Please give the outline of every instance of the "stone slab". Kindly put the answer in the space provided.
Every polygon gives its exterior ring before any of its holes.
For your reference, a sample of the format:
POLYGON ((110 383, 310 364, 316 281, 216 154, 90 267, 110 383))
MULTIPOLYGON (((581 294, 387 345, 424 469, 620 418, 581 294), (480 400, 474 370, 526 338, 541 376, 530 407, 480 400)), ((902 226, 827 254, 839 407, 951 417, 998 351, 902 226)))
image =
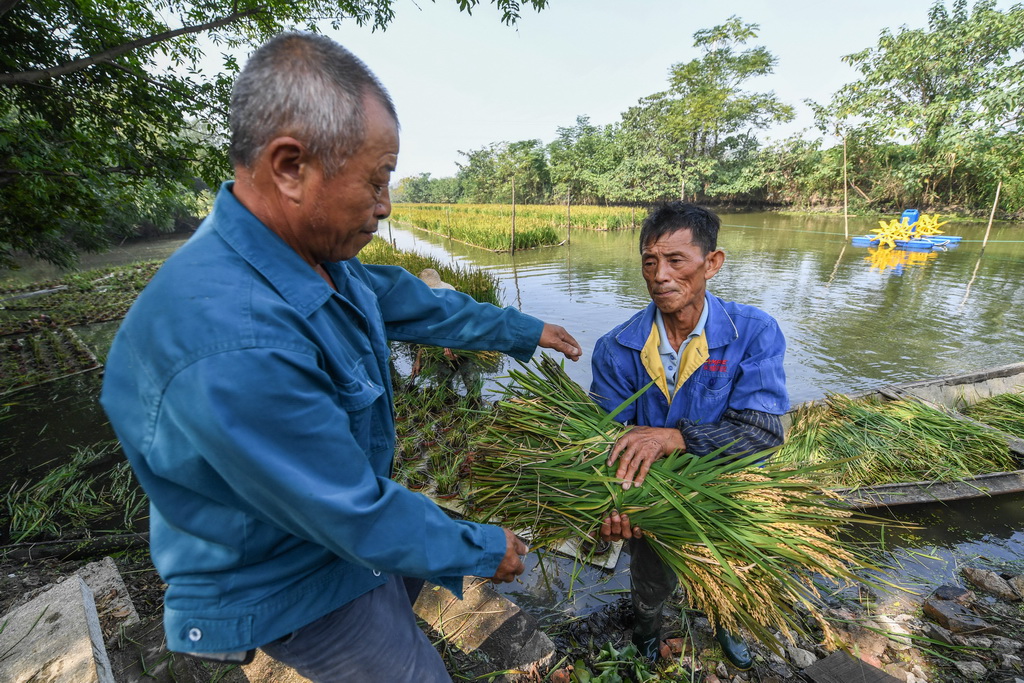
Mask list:
POLYGON ((23 605, 12 610, 0 620, 0 680, 10 683, 46 681, 50 683, 114 683, 92 592, 80 575, 74 575, 67 580, 50 588, 23 605))
POLYGON ((802 674, 808 679, 817 683, 850 683, 854 681, 861 683, 900 683, 898 679, 883 671, 849 655, 842 651, 837 651, 803 670, 802 674))
POLYGON ((101 560, 87 564, 76 572, 86 584, 92 592, 105 643, 108 648, 115 642, 121 629, 131 626, 140 622, 139 616, 130 597, 128 590, 112 558, 106 557, 101 560))
POLYGON ((493 670, 514 670, 526 672, 532 668, 545 669, 553 663, 555 652, 554 644, 537 626, 536 620, 496 591, 486 579, 466 577, 464 581, 464 600, 458 600, 450 591, 429 583, 425 585, 414 608, 418 617, 422 619, 435 631, 462 652, 483 657, 491 664, 493 670))
POLYGON ((929 599, 924 602, 922 609, 924 614, 955 634, 965 634, 976 635, 994 633, 998 634, 998 629, 982 619, 968 609, 956 602, 929 599))

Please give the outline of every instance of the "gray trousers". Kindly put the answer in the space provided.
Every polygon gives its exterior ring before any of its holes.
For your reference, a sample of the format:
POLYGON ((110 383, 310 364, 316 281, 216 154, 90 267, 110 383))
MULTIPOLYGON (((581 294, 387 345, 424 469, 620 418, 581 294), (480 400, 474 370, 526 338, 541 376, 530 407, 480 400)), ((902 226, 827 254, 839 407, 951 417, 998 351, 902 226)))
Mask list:
POLYGON ((360 597, 285 637, 261 647, 267 655, 290 666, 315 683, 452 683, 440 656, 416 622, 412 606, 424 581, 391 576, 388 583, 360 597))

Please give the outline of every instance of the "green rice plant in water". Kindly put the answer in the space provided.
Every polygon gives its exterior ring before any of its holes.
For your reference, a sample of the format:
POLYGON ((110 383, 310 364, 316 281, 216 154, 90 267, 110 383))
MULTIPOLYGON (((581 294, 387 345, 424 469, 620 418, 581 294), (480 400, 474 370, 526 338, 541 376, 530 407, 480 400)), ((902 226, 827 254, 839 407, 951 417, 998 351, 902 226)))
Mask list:
POLYGON ((0 336, 54 326, 72 326, 121 319, 161 265, 162 261, 148 261, 125 266, 72 273, 60 279, 34 283, 29 287, 0 290, 0 300, 4 300, 3 314, 0 318, 0 336), (55 290, 46 294, 16 298, 21 295, 44 290, 55 290))
POLYGON ((974 419, 989 425, 1018 438, 1024 439, 1024 394, 1011 392, 990 397, 962 409, 964 414, 974 419))
POLYGON ((368 264, 401 266, 416 276, 426 268, 431 268, 437 271, 441 279, 480 302, 500 305, 499 287, 497 278, 491 274, 481 270, 462 267, 456 264, 444 264, 432 257, 396 249, 385 239, 378 236, 359 252, 359 260, 368 264))
POLYGON ((856 399, 840 394, 829 394, 823 404, 803 408, 796 413, 787 441, 776 456, 779 460, 799 465, 833 462, 833 468, 818 470, 818 477, 823 485, 854 488, 862 486, 919 481, 951 481, 981 474, 1015 469, 1016 465, 1004 439, 996 433, 920 402, 909 400, 884 401, 875 397, 856 399))
POLYGON ((816 580, 865 580, 855 574, 860 569, 878 570, 866 556, 836 540, 837 529, 849 521, 870 521, 838 504, 807 477, 832 463, 797 469, 775 463, 759 464, 771 452, 755 453, 736 459, 675 453, 654 463, 643 486, 624 490, 606 463, 610 446, 627 430, 593 402, 554 359, 545 356, 537 363, 509 373, 505 396, 477 428, 468 507, 479 521, 494 519, 514 529, 529 529, 535 546, 549 546, 572 538, 591 540, 604 519, 613 509, 625 513, 642 529, 655 551, 675 572, 692 607, 703 610, 714 623, 732 629, 743 626, 768 645, 774 644, 773 628, 790 638, 807 630, 793 606, 803 604, 830 641, 831 631, 820 611, 816 580))
MULTIPOLYGON (((454 240, 493 251, 506 251, 512 248, 512 205, 395 204, 392 210, 392 219, 396 222, 448 237, 454 240)), ((559 245, 565 238, 565 211, 556 207, 516 206, 515 221, 515 250, 559 245)))
POLYGON ((118 442, 102 442, 89 447, 75 448, 67 462, 54 468, 39 480, 15 482, 8 491, 6 503, 8 534, 11 541, 16 543, 31 539, 48 540, 59 539, 69 534, 88 535, 97 530, 99 526, 117 518, 119 528, 107 531, 124 531, 131 530, 137 518, 144 514, 148 501, 134 480, 128 462, 122 461, 115 465, 108 476, 88 475, 89 471, 119 453, 118 442))

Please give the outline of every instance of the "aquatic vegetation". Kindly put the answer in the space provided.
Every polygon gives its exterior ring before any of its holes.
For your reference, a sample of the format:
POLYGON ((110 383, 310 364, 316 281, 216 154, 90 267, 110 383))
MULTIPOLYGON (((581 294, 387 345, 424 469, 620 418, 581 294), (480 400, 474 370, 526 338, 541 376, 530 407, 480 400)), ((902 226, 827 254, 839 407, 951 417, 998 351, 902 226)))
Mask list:
POLYGON ((609 448, 627 428, 613 421, 549 356, 509 374, 506 394, 492 413, 483 416, 474 438, 477 454, 473 463, 469 509, 478 520, 497 519, 510 528, 530 529, 534 546, 550 546, 570 539, 591 540, 603 519, 614 509, 627 514, 645 534, 655 551, 675 572, 691 606, 704 611, 712 622, 733 630, 742 625, 764 643, 775 643, 773 628, 789 638, 807 629, 793 607, 803 606, 829 639, 830 629, 820 611, 816 584, 823 576, 835 581, 857 580, 856 570, 875 567, 858 549, 844 546, 836 537, 837 529, 858 515, 838 506, 806 476, 831 464, 798 469, 773 463, 759 465, 767 452, 732 459, 676 453, 654 463, 643 486, 624 489, 606 462, 609 448))
POLYGON ((130 306, 161 265, 161 261, 149 261, 126 266, 72 273, 60 279, 35 283, 30 287, 0 290, 0 336, 31 331, 52 326, 61 327, 87 324, 123 318, 130 306))
POLYGON ((435 269, 444 281, 454 286, 458 291, 468 294, 478 301, 500 305, 498 278, 492 274, 478 269, 463 267, 457 264, 443 264, 434 258, 416 253, 399 250, 394 247, 386 240, 377 236, 359 254, 359 260, 367 264, 390 265, 401 266, 416 276, 426 268, 435 269))
MULTIPOLYGON (((393 205, 392 220, 448 237, 454 240, 494 251, 508 251, 512 246, 512 205, 434 204, 400 204, 393 205)), ((639 226, 645 214, 628 207, 573 206, 567 219, 566 207, 555 205, 517 205, 515 209, 515 250, 557 245, 566 240, 570 218, 572 229, 603 230, 631 229, 639 226)))
POLYGON ((3 346, 0 350, 0 396, 13 390, 100 367, 100 363, 74 331, 68 328, 44 328, 22 335, 10 335, 2 339, 3 346))
POLYGON ((6 496, 6 519, 0 519, 0 528, 13 543, 29 540, 49 540, 67 537, 84 538, 96 532, 101 524, 113 525, 105 531, 129 531, 147 512, 147 498, 135 481, 127 461, 123 459, 119 445, 115 440, 73 449, 68 461, 54 468, 41 478, 33 481, 18 481, 12 485, 6 496), (104 465, 112 461, 116 463, 111 468, 104 465), (95 474, 100 469, 105 474, 95 474))
POLYGON ((799 465, 832 461, 835 467, 819 471, 818 478, 824 485, 849 487, 924 480, 951 481, 985 473, 1016 469, 1016 465, 1004 439, 994 432, 919 402, 910 400, 884 401, 877 398, 856 399, 840 394, 829 394, 823 404, 805 407, 796 414, 786 443, 778 452, 774 459, 799 465))

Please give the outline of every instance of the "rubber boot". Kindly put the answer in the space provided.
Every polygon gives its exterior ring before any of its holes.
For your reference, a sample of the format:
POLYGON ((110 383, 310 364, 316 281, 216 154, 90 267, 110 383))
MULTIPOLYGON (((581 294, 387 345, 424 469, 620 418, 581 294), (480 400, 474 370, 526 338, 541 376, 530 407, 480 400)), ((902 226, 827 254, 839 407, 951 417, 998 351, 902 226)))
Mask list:
POLYGON ((634 614, 634 626, 631 639, 641 655, 652 662, 657 661, 660 656, 661 630, 662 624, 662 605, 660 604, 655 607, 646 606, 636 598, 636 593, 632 593, 632 599, 634 614))
POLYGON ((749 648, 742 638, 722 628, 717 628, 715 635, 716 639, 721 647, 724 654, 734 667, 742 671, 750 670, 753 666, 753 658, 749 648))

